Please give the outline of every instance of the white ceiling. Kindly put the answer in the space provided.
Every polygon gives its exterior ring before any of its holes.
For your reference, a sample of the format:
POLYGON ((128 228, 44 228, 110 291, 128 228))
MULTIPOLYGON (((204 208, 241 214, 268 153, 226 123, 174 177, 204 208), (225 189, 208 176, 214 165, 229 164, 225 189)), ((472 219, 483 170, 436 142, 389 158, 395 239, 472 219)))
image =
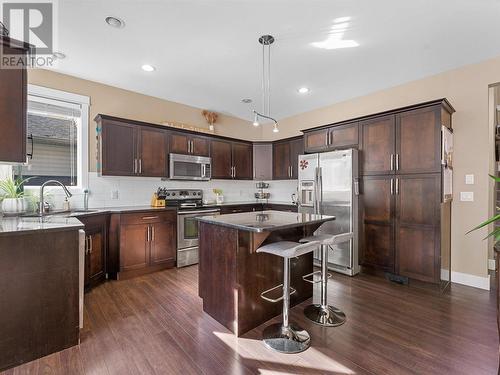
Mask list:
POLYGON ((500 54, 498 38, 499 0, 325 0, 159 0, 155 1, 125 0, 59 0, 59 49, 68 56, 55 69, 61 72, 166 99, 250 119, 252 107, 261 108, 261 47, 257 40, 260 35, 270 33, 277 39, 272 48, 271 114, 278 119, 471 63, 481 61, 500 54), (334 24, 344 17, 350 17, 349 23, 337 26, 336 41, 352 40, 357 47, 325 50, 315 47, 313 43, 323 42, 329 38, 334 24), (112 29, 103 20, 109 15, 120 17, 127 23, 124 29, 112 29), (158 69, 152 73, 142 72, 141 64, 153 64, 158 69), (310 87, 310 93, 302 96, 295 91, 302 86, 310 87), (254 104, 241 104, 241 98, 253 98, 254 104))

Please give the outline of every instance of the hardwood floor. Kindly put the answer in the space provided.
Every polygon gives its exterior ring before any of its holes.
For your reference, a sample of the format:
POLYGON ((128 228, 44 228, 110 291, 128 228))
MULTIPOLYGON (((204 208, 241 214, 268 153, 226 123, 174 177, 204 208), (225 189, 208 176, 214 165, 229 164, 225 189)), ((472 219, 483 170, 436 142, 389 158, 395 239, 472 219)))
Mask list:
POLYGON ((334 328, 322 328, 305 320, 302 311, 307 302, 292 309, 291 319, 306 328, 312 336, 312 347, 301 354, 291 355, 279 354, 266 349, 260 340, 261 331, 268 322, 238 339, 222 326, 202 311, 201 302, 197 295, 197 265, 186 268, 168 270, 124 281, 107 282, 85 295, 85 324, 80 345, 9 370, 4 374, 271 374, 485 374, 496 374, 498 349, 494 293, 453 284, 450 293, 441 296, 437 291, 393 284, 375 276, 363 275, 352 278, 336 274, 329 285, 329 300, 347 313, 347 322, 342 326, 334 328))

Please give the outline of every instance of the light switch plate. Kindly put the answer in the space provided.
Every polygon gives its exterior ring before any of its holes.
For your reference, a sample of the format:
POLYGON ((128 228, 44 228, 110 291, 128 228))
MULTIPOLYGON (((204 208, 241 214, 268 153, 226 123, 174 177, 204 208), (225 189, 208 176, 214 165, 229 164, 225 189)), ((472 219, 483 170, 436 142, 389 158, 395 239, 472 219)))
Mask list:
POLYGON ((474 193, 472 192, 460 192, 460 200, 463 201, 471 202, 474 201, 474 193))
POLYGON ((465 184, 469 185, 473 185, 474 183, 474 175, 472 174, 469 174, 465 175, 465 184))
POLYGON ((118 190, 112 190, 111 193, 111 198, 112 200, 116 200, 119 199, 119 194, 118 190))

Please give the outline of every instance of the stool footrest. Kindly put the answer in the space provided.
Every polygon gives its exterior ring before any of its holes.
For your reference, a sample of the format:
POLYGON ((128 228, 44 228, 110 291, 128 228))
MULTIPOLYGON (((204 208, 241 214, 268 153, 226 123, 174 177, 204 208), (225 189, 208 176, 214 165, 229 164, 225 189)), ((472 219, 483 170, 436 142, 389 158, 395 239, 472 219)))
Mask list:
MULTIPOLYGON (((276 303, 282 300, 283 300, 284 296, 283 295, 277 298, 273 298, 275 299, 265 296, 265 295, 277 289, 282 288, 283 288, 283 284, 279 284, 279 285, 264 291, 260 294, 261 298, 267 301, 274 303, 276 303)), ((290 287, 290 295, 294 294, 296 291, 296 289, 292 287, 290 287)))
MULTIPOLYGON (((318 280, 314 280, 314 276, 316 275, 320 275, 323 273, 320 271, 316 271, 302 276, 303 280, 312 284, 320 283, 324 280, 321 278, 318 280), (308 279, 311 277, 312 277, 312 279, 308 279)), ((332 274, 328 272, 327 277, 329 280, 332 276, 332 274)))

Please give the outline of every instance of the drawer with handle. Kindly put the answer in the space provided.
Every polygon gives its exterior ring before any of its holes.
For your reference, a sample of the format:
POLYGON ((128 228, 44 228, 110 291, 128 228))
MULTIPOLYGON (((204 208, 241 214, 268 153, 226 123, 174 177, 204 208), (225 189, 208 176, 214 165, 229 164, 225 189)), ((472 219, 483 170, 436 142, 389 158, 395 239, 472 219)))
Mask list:
POLYGON ((125 213, 121 214, 121 224, 140 224, 147 223, 170 222, 176 222, 177 218, 177 214, 175 210, 170 210, 166 211, 150 211, 129 213, 125 213))

